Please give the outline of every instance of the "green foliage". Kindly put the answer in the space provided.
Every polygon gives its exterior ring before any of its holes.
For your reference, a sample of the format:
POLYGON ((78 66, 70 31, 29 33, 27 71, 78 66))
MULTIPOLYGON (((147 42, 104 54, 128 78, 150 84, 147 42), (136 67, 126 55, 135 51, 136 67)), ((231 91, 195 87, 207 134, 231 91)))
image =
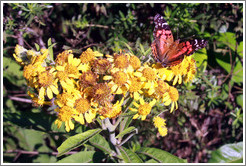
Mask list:
POLYGON ((102 129, 91 129, 93 130, 89 130, 85 132, 75 135, 71 137, 70 137, 65 141, 57 148, 58 152, 58 157, 66 153, 67 152, 68 152, 81 145, 88 141, 89 139, 102 131, 102 129))
POLYGON ((211 157, 209 161, 209 163, 243 163, 243 142, 239 142, 239 143, 232 144, 228 144, 224 145, 218 149, 212 152, 211 157))
POLYGON ((95 147, 99 149, 105 153, 107 154, 111 154, 113 152, 111 148, 112 144, 111 146, 110 144, 102 135, 98 134, 93 137, 89 139, 90 144, 95 147))
POLYGON ((186 163, 186 161, 175 156, 165 151, 155 148, 150 148, 144 147, 142 148, 137 152, 145 155, 146 155, 160 163, 186 163))
POLYGON ((13 9, 18 9, 24 11, 19 15, 21 16, 28 20, 26 26, 28 26, 34 20, 40 24, 44 26, 45 26, 45 23, 40 19, 43 14, 44 14, 43 10, 46 10, 53 7, 52 5, 48 4, 29 3, 10 3, 13 9))
POLYGON ((94 151, 83 151, 70 155, 69 156, 62 159, 57 162, 58 163, 95 163, 100 162, 100 155, 102 158, 102 153, 94 151))
POLYGON ((139 156, 137 154, 130 150, 124 147, 121 147, 120 149, 121 155, 125 163, 141 163, 143 162, 139 156))
POLYGON ((129 127, 124 130, 117 135, 116 138, 123 137, 123 136, 132 132, 138 129, 134 128, 136 127, 130 126, 132 127, 129 127))

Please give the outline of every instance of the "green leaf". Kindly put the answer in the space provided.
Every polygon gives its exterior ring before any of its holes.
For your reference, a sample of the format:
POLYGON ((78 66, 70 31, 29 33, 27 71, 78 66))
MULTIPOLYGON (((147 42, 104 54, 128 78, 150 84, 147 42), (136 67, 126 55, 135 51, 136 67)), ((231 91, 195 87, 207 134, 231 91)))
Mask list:
POLYGON ((162 163, 187 163, 187 161, 183 159, 178 158, 178 157, 171 154, 165 151, 160 149, 154 148, 153 148, 144 147, 140 149, 137 153, 141 153, 146 155, 156 160, 157 162, 162 163))
POLYGON ((40 46, 36 43, 34 43, 36 50, 39 51, 40 50, 40 46))
POLYGON ((199 51, 194 53, 192 56, 195 60, 196 62, 196 66, 199 68, 201 68, 201 71, 205 71, 207 66, 207 59, 208 59, 206 50, 205 48, 200 50, 199 51))
POLYGON ((53 61, 54 60, 53 55, 54 57, 53 52, 53 46, 57 44, 55 43, 52 44, 51 38, 49 38, 48 41, 48 48, 50 59, 53 61))
POLYGON ((240 61, 237 59, 237 61, 233 70, 232 76, 232 80, 237 83, 242 83, 243 81, 243 67, 240 61))
POLYGON ((218 149, 212 152, 211 157, 208 162, 211 163, 242 163, 243 161, 243 142, 239 142, 239 143, 232 144, 228 144, 224 145, 218 149))
POLYGON ((57 163, 88 163, 101 162, 97 159, 101 156, 103 156, 103 154, 99 152, 93 151, 83 151, 81 152, 80 152, 73 154, 58 161, 57 163))
POLYGON ((107 154, 111 154, 112 152, 112 148, 111 150, 109 142, 104 138, 104 137, 99 134, 97 134, 97 135, 93 137, 90 139, 89 140, 90 144, 95 147, 101 150, 107 154))
POLYGON ((220 33, 220 36, 218 37, 218 41, 228 46, 235 51, 236 43, 236 38, 235 33, 229 32, 225 32, 227 33, 220 33))
POLYGON ((120 147, 119 149, 121 153, 121 155, 123 159, 126 163, 141 163, 143 162, 139 156, 137 154, 130 150, 124 147, 120 147))
POLYGON ((19 130, 22 137, 23 138, 18 137, 20 142, 19 142, 21 147, 26 150, 32 151, 36 149, 38 145, 43 145, 43 132, 36 131, 31 129, 24 129, 20 128, 19 130))
MULTIPOLYGON (((236 58, 236 62, 232 73, 232 80, 237 83, 243 82, 243 70, 241 62, 237 59, 236 58)), ((230 73, 231 71, 231 66, 229 58, 229 54, 228 56, 225 56, 218 54, 218 56, 216 56, 216 60, 219 65, 226 70, 227 73, 230 73)))
POLYGON ((3 57, 3 77, 7 78, 13 85, 22 86, 25 84, 25 80, 23 76, 23 71, 21 70, 21 66, 19 65, 13 60, 11 58, 3 57))
POLYGON ((92 129, 94 130, 89 130, 83 133, 78 134, 71 137, 70 137, 61 144, 62 145, 58 147, 58 150, 57 148, 59 154, 57 155, 58 157, 62 155, 83 144, 89 140, 91 138, 102 131, 102 129, 92 129))
POLYGON ((136 128, 132 126, 128 128, 127 128, 117 135, 116 138, 122 137, 127 134, 132 132, 132 131, 136 130, 136 128))
POLYGON ((243 57, 243 42, 240 42, 237 48, 237 53, 241 56, 239 57, 243 57))
POLYGON ((236 97, 236 101, 238 105, 240 105, 243 109, 243 95, 240 95, 236 97))
POLYGON ((156 160, 152 159, 149 160, 144 163, 158 163, 156 160))

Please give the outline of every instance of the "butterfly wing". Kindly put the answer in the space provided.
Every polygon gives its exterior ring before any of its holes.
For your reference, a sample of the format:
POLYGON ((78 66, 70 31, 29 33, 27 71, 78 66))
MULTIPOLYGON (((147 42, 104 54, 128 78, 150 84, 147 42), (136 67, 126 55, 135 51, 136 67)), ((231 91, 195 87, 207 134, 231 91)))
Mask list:
POLYGON ((152 48, 152 54, 154 55, 154 59, 158 62, 162 62, 166 55, 166 53, 168 49, 173 42, 173 36, 170 28, 168 24, 164 18, 159 14, 157 14, 154 18, 155 27, 153 32, 154 40, 151 46, 152 48))
POLYGON ((151 46, 153 55, 155 60, 160 63, 165 67, 173 66, 178 64, 181 63, 184 58, 185 55, 188 56, 193 54, 197 50, 205 47, 207 43, 207 41, 200 39, 193 39, 183 42, 180 43, 180 40, 178 40, 174 41, 172 33, 170 28, 168 24, 164 18, 159 14, 157 14, 154 18, 155 27, 153 32, 154 40, 151 46))
POLYGON ((165 59, 161 62, 164 67, 169 66, 173 66, 178 64, 181 63, 184 58, 184 56, 189 56, 193 54, 193 53, 199 49, 201 49, 205 47, 207 43, 207 41, 202 39, 194 39, 179 43, 179 40, 175 41, 170 47, 168 51, 167 50, 165 59))

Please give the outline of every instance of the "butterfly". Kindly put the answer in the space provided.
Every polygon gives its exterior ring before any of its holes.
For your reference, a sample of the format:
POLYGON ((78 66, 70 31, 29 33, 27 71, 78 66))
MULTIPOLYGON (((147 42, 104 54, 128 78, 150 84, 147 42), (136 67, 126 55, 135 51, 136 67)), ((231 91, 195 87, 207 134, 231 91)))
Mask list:
POLYGON ((151 45, 153 57, 154 56, 155 61, 161 63, 163 67, 168 67, 177 65, 183 61, 185 55, 188 56, 192 55, 194 52, 205 47, 207 43, 207 41, 202 39, 192 39, 187 41, 181 42, 180 43, 180 39, 174 41, 174 39, 170 28, 168 24, 164 18, 159 14, 157 14, 154 18, 155 27, 153 32, 154 40, 151 45))

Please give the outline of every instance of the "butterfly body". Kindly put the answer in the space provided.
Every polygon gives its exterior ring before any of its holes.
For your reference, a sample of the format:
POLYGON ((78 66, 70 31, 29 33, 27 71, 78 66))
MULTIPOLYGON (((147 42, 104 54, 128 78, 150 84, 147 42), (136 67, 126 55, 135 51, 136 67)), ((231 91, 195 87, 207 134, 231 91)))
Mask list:
POLYGON ((154 19, 155 24, 155 28, 153 33, 154 37, 154 40, 151 46, 153 55, 155 60, 160 63, 165 67, 173 66, 178 64, 182 62, 184 58, 185 54, 187 56, 191 55, 196 51, 206 46, 207 43, 208 42, 202 39, 194 39, 183 42, 181 42, 181 44, 179 39, 174 41, 174 39, 171 30, 169 26, 165 20, 161 15, 157 14, 154 19))

